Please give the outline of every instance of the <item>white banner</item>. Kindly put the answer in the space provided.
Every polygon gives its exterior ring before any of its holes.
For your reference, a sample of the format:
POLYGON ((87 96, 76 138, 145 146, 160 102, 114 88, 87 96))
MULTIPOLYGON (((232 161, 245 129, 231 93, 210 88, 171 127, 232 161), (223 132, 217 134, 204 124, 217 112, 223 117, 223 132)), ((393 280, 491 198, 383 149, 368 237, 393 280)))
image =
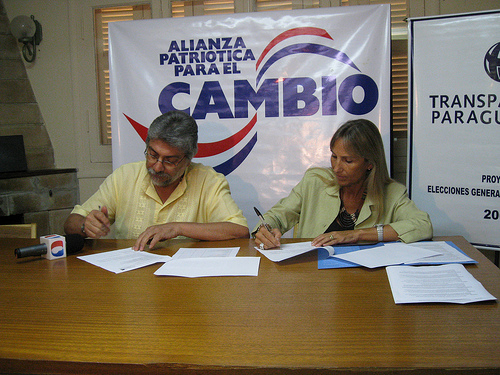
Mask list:
POLYGON ((312 166, 328 166, 330 159, 329 140, 338 126, 350 118, 367 118, 379 125, 389 160, 390 140, 390 7, 386 5, 341 7, 281 12, 271 12, 120 22, 110 24, 110 67, 113 150, 113 167, 143 159, 144 141, 149 124, 159 115, 173 109, 184 110, 196 119, 199 127, 199 152, 193 161, 209 165, 227 176, 233 196, 252 228, 258 221, 252 206, 256 206, 263 212, 288 194, 301 178, 306 169, 312 166))
POLYGON ((411 196, 418 206, 430 214, 435 235, 462 235, 473 244, 500 247, 500 108, 500 11, 486 12, 410 20, 410 88, 409 179, 408 184, 411 196))

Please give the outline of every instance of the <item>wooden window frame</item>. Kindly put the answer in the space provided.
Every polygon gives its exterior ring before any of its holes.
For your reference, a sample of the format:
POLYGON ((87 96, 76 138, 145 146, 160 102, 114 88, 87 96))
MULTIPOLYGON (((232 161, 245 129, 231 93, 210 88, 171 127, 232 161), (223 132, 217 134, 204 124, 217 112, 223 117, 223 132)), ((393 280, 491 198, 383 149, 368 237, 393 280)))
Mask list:
POLYGON ((110 22, 144 19, 151 18, 152 10, 151 4, 147 3, 132 4, 101 7, 94 8, 94 29, 97 85, 100 134, 100 145, 111 145, 111 122, 110 99, 109 72, 109 51, 108 26, 110 22))

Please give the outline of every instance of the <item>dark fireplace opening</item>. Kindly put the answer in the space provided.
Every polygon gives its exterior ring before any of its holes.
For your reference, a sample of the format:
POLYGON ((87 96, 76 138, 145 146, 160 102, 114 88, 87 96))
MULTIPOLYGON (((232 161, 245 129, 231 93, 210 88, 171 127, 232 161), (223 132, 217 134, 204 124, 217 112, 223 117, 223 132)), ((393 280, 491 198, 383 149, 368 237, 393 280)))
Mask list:
POLYGON ((0 136, 0 172, 4 173, 7 172, 22 172, 27 171, 27 161, 25 151, 23 136, 21 135, 12 135, 10 136, 0 136))
POLYGON ((4 216, 0 216, 0 225, 13 224, 24 224, 24 214, 14 214, 16 215, 4 216))

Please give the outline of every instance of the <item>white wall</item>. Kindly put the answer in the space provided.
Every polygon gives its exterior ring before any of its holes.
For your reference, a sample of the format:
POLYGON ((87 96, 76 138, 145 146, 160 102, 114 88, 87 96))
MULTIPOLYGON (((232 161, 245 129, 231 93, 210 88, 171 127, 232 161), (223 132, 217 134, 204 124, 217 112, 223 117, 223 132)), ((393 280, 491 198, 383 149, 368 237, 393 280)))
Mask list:
MULTIPOLYGON (((93 52, 92 7, 102 5, 113 5, 131 2, 136 3, 140 0, 3 0, 9 20, 20 14, 33 15, 43 26, 43 41, 39 47, 36 62, 32 64, 27 64, 27 72, 44 119, 46 127, 54 148, 56 168, 78 168, 81 201, 87 199, 97 188, 102 181, 112 171, 110 146, 99 146, 99 140, 95 65, 93 52)), ((410 16, 415 17, 476 11, 500 8, 500 0, 410 0, 410 16)), ((165 17, 170 14, 169 0, 151 0, 154 18, 165 17)), ((248 9, 248 0, 234 0, 239 4, 238 9, 248 9)), ((366 4, 365 0, 359 0, 359 4, 366 4)))

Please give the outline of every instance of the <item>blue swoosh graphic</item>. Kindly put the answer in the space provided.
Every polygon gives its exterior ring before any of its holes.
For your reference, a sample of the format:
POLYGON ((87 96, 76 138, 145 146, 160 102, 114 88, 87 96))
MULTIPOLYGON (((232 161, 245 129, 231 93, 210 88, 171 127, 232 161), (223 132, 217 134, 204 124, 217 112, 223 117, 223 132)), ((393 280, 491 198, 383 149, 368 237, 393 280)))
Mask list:
POLYGON ((223 163, 216 166, 214 168, 215 171, 221 173, 226 176, 236 169, 247 157, 255 145, 257 141, 257 131, 254 136, 250 140, 237 154, 223 163))
POLYGON ((278 51, 273 55, 269 59, 262 67, 257 76, 256 83, 258 84, 265 72, 269 69, 271 65, 278 61, 278 60, 287 56, 295 54, 308 53, 320 55, 331 58, 346 64, 359 71, 360 71, 351 59, 344 53, 336 49, 322 45, 307 43, 301 43, 288 46, 278 51))

